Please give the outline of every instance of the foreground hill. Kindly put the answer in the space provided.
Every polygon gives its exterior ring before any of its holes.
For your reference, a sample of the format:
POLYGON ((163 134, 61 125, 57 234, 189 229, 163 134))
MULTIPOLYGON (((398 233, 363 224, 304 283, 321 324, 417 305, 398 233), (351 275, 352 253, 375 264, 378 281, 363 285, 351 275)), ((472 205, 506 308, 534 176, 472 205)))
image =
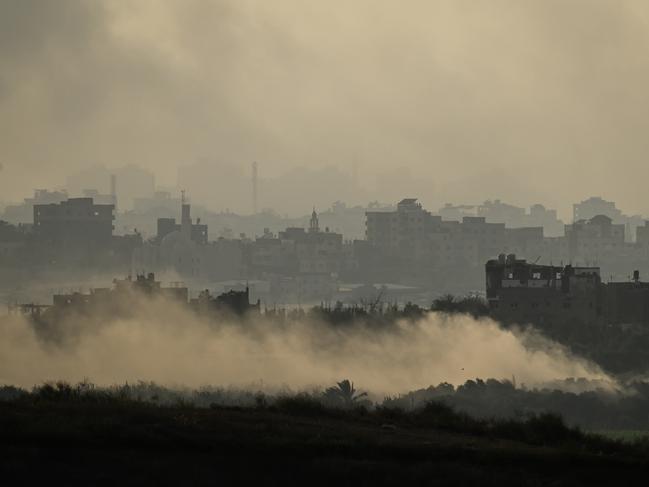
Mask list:
POLYGON ((398 485, 421 484, 464 485, 597 485, 646 477, 649 472, 647 449, 642 445, 625 445, 564 427, 559 418, 550 415, 531 418, 522 422, 509 421, 489 422, 475 420, 433 402, 418 412, 408 413, 388 409, 344 411, 329 410, 307 397, 283 398, 271 406, 261 404, 256 408, 195 408, 185 405, 162 407, 126 400, 48 400, 30 397, 0 403, 0 478, 4 485, 43 483, 87 485, 211 485, 221 483, 283 485, 297 482, 320 485, 398 485))

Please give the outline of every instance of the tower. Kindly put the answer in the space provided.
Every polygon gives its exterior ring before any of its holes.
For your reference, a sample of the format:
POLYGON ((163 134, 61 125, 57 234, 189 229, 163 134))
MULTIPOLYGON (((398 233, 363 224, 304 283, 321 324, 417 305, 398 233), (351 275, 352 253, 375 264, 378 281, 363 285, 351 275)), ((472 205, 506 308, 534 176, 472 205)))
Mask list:
POLYGON ((110 178, 110 193, 112 197, 112 202, 115 207, 115 211, 117 211, 117 204, 116 183, 116 175, 111 173, 110 178))
POLYGON ((319 231, 319 220, 314 206, 310 221, 309 232, 312 233, 318 233, 319 231))
POLYGON ((184 189, 181 192, 181 232, 187 236, 187 237, 191 237, 192 224, 191 217, 191 206, 187 203, 184 189))
POLYGON ((257 194, 258 188, 258 165, 256 161, 252 163, 252 198, 253 214, 257 214, 258 210, 258 192, 257 194))

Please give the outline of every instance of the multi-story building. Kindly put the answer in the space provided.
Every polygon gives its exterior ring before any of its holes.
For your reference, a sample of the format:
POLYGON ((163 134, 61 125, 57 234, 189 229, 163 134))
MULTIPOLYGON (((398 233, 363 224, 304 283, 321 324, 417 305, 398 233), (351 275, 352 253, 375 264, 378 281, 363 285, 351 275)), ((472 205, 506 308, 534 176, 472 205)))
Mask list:
POLYGON ((509 228, 543 227, 545 236, 563 236, 563 223, 558 219, 556 210, 546 209, 542 204, 535 204, 529 207, 529 212, 524 208, 505 203, 500 200, 486 200, 482 205, 453 205, 448 203, 437 212, 443 219, 460 221, 465 217, 477 216, 484 217, 487 223, 503 223, 509 228))
POLYGON ((114 204, 95 204, 92 198, 71 198, 58 204, 36 204, 33 209, 34 231, 39 240, 68 245, 77 244, 110 244, 113 232, 114 204))
POLYGON ((598 196, 594 196, 578 203, 573 204, 573 223, 582 220, 589 220, 598 215, 604 215, 608 217, 613 221, 617 221, 622 219, 622 212, 617 208, 615 203, 611 201, 607 201, 598 196))
POLYGON ((241 278, 244 270, 243 259, 243 248, 240 241, 220 239, 214 242, 207 242, 208 226, 193 222, 191 216, 191 205, 185 201, 183 195, 181 207, 181 224, 176 224, 174 219, 158 219, 158 237, 140 248, 133 254, 132 265, 133 269, 138 272, 148 271, 163 272, 171 272, 183 279, 199 284, 231 279, 241 278))
POLYGON ((36 189, 34 193, 33 197, 24 199, 23 203, 15 205, 9 205, 5 207, 3 219, 13 224, 26 223, 33 223, 33 217, 34 205, 53 204, 58 204, 68 199, 68 193, 65 191, 49 191, 45 189, 36 189))
POLYGON ((416 198, 405 198, 398 203, 396 211, 366 211, 366 239, 375 246, 388 254, 414 254, 417 244, 421 242, 434 224, 441 222, 441 217, 434 217, 418 203, 416 198))
POLYGON ((569 258, 571 262, 585 263, 586 265, 597 264, 603 261, 615 259, 617 255, 621 254, 625 246, 625 224, 613 224, 611 217, 601 214, 593 217, 588 220, 580 220, 565 226, 565 237, 568 242, 569 258))
POLYGON ((599 215, 604 215, 610 218, 614 224, 621 224, 625 225, 625 234, 627 241, 631 242, 636 233, 635 231, 638 226, 644 225, 644 219, 638 215, 631 216, 623 214, 621 210, 617 208, 615 203, 611 201, 607 201, 598 196, 592 197, 579 203, 573 205, 573 222, 577 222, 581 220, 589 220, 599 215))
POLYGON ((636 229, 636 244, 643 247, 649 247, 649 221, 645 221, 643 226, 638 226, 636 229))
POLYGON ((270 282, 272 299, 276 302, 301 302, 330 299, 336 290, 340 271, 356 268, 350 261, 354 256, 350 246, 346 248, 343 243, 342 234, 320 229, 318 216, 314 209, 307 229, 300 227, 289 227, 275 235, 266 229, 263 236, 250 243, 248 252, 250 265, 249 270, 250 277, 265 279, 270 282))
POLYGON ((477 211, 477 215, 482 217, 491 222, 497 222, 506 223, 511 227, 521 227, 527 225, 527 215, 524 208, 505 203, 498 199, 492 201, 488 200, 478 207, 477 211))
MULTIPOLYGON (((180 231, 182 227, 182 223, 177 223, 175 218, 158 218, 157 223, 157 230, 156 237, 160 242, 166 236, 174 232, 180 231)), ((200 219, 197 219, 196 223, 191 223, 190 234, 191 240, 199 244, 207 244, 208 240, 208 226, 200 223, 200 219)))
POLYGON ((524 324, 531 323, 543 326, 565 326, 578 324, 591 325, 649 325, 649 283, 641 283, 638 270, 633 273, 633 279, 627 282, 602 282, 599 267, 554 266, 531 264, 513 255, 502 255, 486 263, 486 294, 492 316, 502 322, 524 324))
POLYGON ((397 210, 393 212, 366 212, 367 241, 376 248, 388 259, 396 259, 405 265, 409 262, 417 263, 417 266, 480 266, 486 259, 497 255, 505 249, 513 251, 534 252, 540 247, 543 240, 543 227, 507 229, 504 223, 496 223, 488 222, 485 216, 464 216, 461 221, 447 221, 425 210, 413 199, 404 199, 397 206, 397 210))
POLYGON ((526 226, 537 227, 542 227, 546 236, 553 237, 558 237, 563 235, 564 225, 562 221, 558 218, 556 209, 549 209, 540 204, 535 204, 530 207, 528 216, 526 226))

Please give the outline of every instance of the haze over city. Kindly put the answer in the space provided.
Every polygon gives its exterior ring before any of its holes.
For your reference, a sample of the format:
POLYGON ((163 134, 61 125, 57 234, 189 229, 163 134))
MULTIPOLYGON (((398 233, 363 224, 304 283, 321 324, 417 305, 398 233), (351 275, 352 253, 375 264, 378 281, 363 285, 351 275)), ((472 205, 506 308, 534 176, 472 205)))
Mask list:
POLYGON ((279 188, 264 196, 262 205, 292 214, 294 207, 325 206, 336 200, 362 205, 372 200, 395 201, 406 194, 419 197, 425 206, 435 208, 446 202, 478 202, 507 195, 507 200, 522 207, 542 201, 567 219, 571 203, 596 194, 616 201, 631 214, 648 214, 649 208, 642 196, 649 171, 646 161, 649 68, 645 62, 649 45, 649 8, 644 1, 422 1, 394 2, 361 0, 352 2, 254 1, 217 1, 27 2, 8 0, 0 3, 0 181, 3 200, 19 200, 36 187, 65 185, 65 174, 98 165, 114 167, 135 163, 155 172, 161 185, 176 186, 178 168, 200 163, 204 177, 195 193, 206 194, 198 204, 250 212, 249 198, 229 184, 249 175, 251 161, 260 161, 260 176, 279 188), (292 192, 290 204, 280 195, 292 192))

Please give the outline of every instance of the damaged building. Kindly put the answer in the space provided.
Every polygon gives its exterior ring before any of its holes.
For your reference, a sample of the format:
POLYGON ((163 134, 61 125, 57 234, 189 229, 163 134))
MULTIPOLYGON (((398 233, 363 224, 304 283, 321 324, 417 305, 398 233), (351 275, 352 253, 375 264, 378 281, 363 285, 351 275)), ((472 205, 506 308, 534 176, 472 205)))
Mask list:
POLYGON ((635 271, 630 282, 602 282, 599 267, 590 267, 539 265, 518 258, 513 254, 507 255, 501 254, 497 259, 489 260, 486 265, 486 293, 492 317, 504 323, 533 324, 544 326, 557 326, 575 324, 614 325, 649 325, 649 283, 641 283, 639 272, 635 271))

